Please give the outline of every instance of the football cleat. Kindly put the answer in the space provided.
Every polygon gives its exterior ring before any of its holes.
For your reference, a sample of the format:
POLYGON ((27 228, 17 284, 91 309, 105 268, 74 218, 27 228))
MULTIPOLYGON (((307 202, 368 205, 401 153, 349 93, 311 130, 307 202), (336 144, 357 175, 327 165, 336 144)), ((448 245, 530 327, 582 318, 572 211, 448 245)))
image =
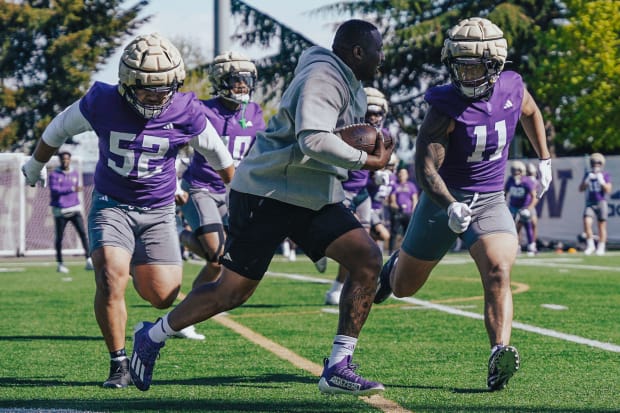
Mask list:
POLYGON ((496 391, 505 388, 509 380, 520 367, 520 359, 519 354, 516 348, 512 346, 502 346, 492 353, 489 360, 488 367, 488 373, 487 384, 489 391, 496 391))
POLYGON ((357 396, 367 396, 379 393, 385 390, 384 386, 380 383, 366 380, 355 372, 358 366, 351 363, 351 356, 349 355, 331 367, 327 367, 329 362, 328 358, 324 358, 324 369, 318 385, 320 391, 325 394, 349 394, 357 396))
POLYGON ((91 259, 90 257, 86 259, 85 266, 85 270, 94 270, 93 262, 92 261, 92 257, 91 259))
POLYGON ((69 270, 64 264, 60 263, 59 263, 57 267, 57 272, 66 274, 70 272, 69 270))
POLYGON ((165 342, 157 343, 153 342, 147 333, 154 324, 147 322, 140 322, 134 329, 134 337, 133 335, 134 346, 130 366, 130 370, 131 378, 133 382, 139 390, 144 391, 148 390, 151 384, 153 371, 156 360, 158 358, 160 349, 165 346, 165 342))
POLYGON ((101 385, 105 388, 127 388, 130 383, 131 385, 131 378, 129 370, 129 358, 125 358, 119 361, 111 360, 110 363, 110 371, 108 379, 101 385))
POLYGON ((392 291, 389 278, 391 273, 394 266, 398 260, 399 251, 398 249, 394 251, 388 260, 383 266, 380 273, 377 281, 377 285, 376 294, 374 299, 374 303, 377 304, 381 303, 387 299, 391 295, 392 291))

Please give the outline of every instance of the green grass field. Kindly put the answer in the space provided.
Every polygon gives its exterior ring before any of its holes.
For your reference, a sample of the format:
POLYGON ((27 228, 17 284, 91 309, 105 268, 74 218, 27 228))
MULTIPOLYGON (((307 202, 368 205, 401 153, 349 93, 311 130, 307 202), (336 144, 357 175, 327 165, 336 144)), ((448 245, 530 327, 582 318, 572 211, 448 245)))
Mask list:
MULTIPOLYGON (((108 354, 93 314, 94 274, 84 270, 82 261, 69 262, 70 274, 58 274, 53 263, 29 258, 0 261, 0 412, 16 411, 233 412, 365 412, 396 411, 437 412, 620 412, 620 255, 613 252, 604 257, 546 253, 533 258, 519 258, 513 272, 515 315, 512 342, 520 351, 523 365, 504 392, 486 392, 486 373, 489 348, 482 320, 482 290, 476 268, 466 254, 451 254, 438 267, 425 287, 411 300, 389 300, 373 307, 354 355, 363 376, 385 383, 384 402, 365 398, 320 395, 317 385, 322 359, 329 354, 337 322, 337 308, 323 305, 324 295, 337 269, 331 260, 326 274, 319 274, 303 255, 294 264, 277 258, 255 295, 243 306, 224 316, 198 324, 197 330, 208 337, 204 342, 178 339, 169 340, 155 368, 153 385, 147 393, 133 388, 109 391, 100 387, 108 372, 108 354)), ((142 320, 153 320, 165 312, 151 308, 130 286, 127 293, 128 316, 127 351, 132 349, 132 326, 142 320)), ((185 293, 200 266, 186 262, 184 286, 185 293)))

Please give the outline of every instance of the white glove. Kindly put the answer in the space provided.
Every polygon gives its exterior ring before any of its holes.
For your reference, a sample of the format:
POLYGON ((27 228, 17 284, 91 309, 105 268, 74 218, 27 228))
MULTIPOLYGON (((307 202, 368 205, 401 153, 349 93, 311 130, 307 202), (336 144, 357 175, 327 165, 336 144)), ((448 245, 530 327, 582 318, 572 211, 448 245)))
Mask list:
POLYGON ((552 180, 551 159, 540 160, 538 166, 540 178, 539 180, 541 188, 538 194, 538 198, 540 199, 548 189, 550 184, 552 180))
POLYGON ((595 176, 599 183, 602 185, 606 184, 605 178, 601 172, 597 172, 595 176))
POLYGON ((47 170, 44 162, 37 161, 32 155, 22 166, 21 170, 25 177, 26 183, 30 186, 34 188, 38 182, 43 189, 47 186, 47 170))
POLYGON ((463 233, 468 227, 471 221, 471 214, 472 212, 468 205, 458 202, 453 202, 448 206, 447 211, 449 219, 448 220, 448 225, 450 229, 454 232, 458 234, 463 233))

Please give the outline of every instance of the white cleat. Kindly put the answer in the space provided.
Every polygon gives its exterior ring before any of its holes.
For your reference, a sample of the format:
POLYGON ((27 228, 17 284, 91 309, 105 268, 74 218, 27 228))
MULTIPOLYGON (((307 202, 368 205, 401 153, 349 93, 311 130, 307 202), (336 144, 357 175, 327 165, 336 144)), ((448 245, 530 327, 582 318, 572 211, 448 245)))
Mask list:
POLYGON ((68 268, 63 264, 58 264, 57 268, 57 272, 63 273, 66 274, 70 272, 68 268))

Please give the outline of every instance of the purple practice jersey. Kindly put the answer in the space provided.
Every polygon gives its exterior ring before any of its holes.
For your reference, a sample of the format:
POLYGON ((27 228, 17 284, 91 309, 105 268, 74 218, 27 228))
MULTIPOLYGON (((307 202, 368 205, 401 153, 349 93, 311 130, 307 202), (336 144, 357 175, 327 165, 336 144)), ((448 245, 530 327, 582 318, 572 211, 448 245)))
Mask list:
POLYGON ((159 116, 153 119, 145 119, 135 112, 118 92, 117 86, 96 82, 80 102, 80 110, 99 138, 99 157, 94 177, 95 190, 125 204, 141 207, 157 208, 174 203, 174 195, 176 188, 176 178, 175 161, 178 151, 194 137, 202 133, 208 123, 202 111, 202 105, 192 92, 188 93, 177 92, 168 108, 159 116))
POLYGON ((387 182, 377 183, 374 176, 368 180, 367 190, 371 199, 371 208, 374 210, 379 210, 383 208, 385 200, 390 194, 394 185, 396 185, 396 181, 397 179, 395 174, 389 172, 389 176, 387 182))
POLYGON ((411 214, 413 211, 413 202, 412 197, 418 193, 418 189, 414 183, 410 181, 407 181, 404 183, 397 182, 394 186, 391 193, 395 195, 395 199, 400 211, 407 214, 411 214))
POLYGON ((68 171, 64 171, 58 167, 49 174, 48 181, 51 199, 50 206, 62 209, 79 205, 80 202, 76 190, 79 184, 79 176, 77 170, 71 169, 68 171))
POLYGON ((348 175, 348 179, 342 183, 343 188, 347 191, 353 192, 357 193, 367 186, 369 175, 370 170, 349 170, 348 175))
MULTIPOLYGON (((233 158, 235 168, 245 156, 256 139, 256 133, 266 129, 262 111, 259 105, 253 102, 249 102, 244 109, 230 110, 224 106, 219 98, 214 98, 203 102, 205 114, 223 140, 233 158)), ((226 191, 225 185, 220 176, 207 162, 201 154, 195 152, 188 168, 182 177, 192 187, 205 188, 214 193, 222 193, 226 191)))
MULTIPOLYGON (((605 200, 605 193, 600 183, 597 178, 588 178, 589 173, 584 176, 584 181, 587 182, 586 194, 586 206, 590 206, 597 205, 601 201, 605 200)), ((605 183, 611 183, 611 177, 609 173, 605 171, 602 172, 605 183)))
POLYGON ((521 114, 521 108, 524 92, 524 86, 520 75, 511 71, 504 71, 500 75, 488 100, 483 99, 475 101, 467 99, 461 95, 453 84, 431 88, 426 92, 425 99, 433 108, 455 120, 455 129, 450 135, 444 163, 438 171, 449 188, 479 192, 492 192, 501 191, 504 186, 504 176, 509 147, 521 114))
POLYGON ((528 206, 532 203, 532 194, 536 189, 536 182, 527 176, 521 177, 518 183, 512 175, 506 180, 505 189, 508 199, 508 206, 519 209, 528 206))

